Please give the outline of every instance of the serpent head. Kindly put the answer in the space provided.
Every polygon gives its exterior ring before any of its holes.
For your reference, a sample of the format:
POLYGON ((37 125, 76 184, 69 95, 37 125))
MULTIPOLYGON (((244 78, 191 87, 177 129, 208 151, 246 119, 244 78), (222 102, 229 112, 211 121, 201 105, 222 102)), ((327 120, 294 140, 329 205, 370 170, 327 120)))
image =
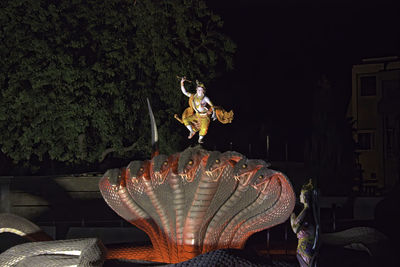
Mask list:
POLYGON ((242 158, 235 166, 234 171, 234 178, 239 181, 242 185, 246 186, 250 183, 252 182, 255 177, 256 172, 260 169, 267 166, 267 165, 264 161, 260 160, 250 160, 246 158, 242 158))
POLYGON ((207 163, 205 169, 205 173, 209 176, 211 180, 216 181, 218 181, 226 168, 229 167, 234 167, 237 162, 238 161, 243 157, 241 154, 230 152, 221 153, 217 151, 213 151, 208 158, 207 163))
POLYGON ((118 190, 119 187, 121 186, 125 186, 125 182, 123 178, 123 169, 110 169, 108 170, 107 170, 103 177, 105 177, 109 182, 113 189, 118 190))
POLYGON ((205 166, 207 160, 209 155, 205 150, 197 148, 189 148, 182 152, 179 158, 178 165, 178 173, 181 177, 183 179, 187 181, 188 182, 192 182, 194 179, 197 173, 200 168, 205 166))
POLYGON ((273 175, 274 175, 274 171, 265 167, 261 167, 254 175, 254 179, 252 179, 252 183, 250 185, 255 189, 261 193, 265 194, 267 192, 267 188, 270 182, 273 175))
POLYGON ((156 179, 157 183, 162 184, 165 180, 167 176, 170 172, 176 173, 177 171, 177 164, 179 156, 179 154, 174 154, 169 156, 163 155, 159 155, 153 158, 152 163, 152 167, 150 170, 152 174, 156 179))

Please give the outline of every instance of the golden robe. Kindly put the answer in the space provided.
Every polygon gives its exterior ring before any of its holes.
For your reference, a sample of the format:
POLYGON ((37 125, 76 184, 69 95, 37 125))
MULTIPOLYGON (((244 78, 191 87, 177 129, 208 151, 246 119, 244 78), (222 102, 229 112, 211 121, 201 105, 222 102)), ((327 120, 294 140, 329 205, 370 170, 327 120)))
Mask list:
MULTIPOLYGON (((212 112, 210 111, 205 114, 201 114, 195 111, 194 106, 194 93, 189 98, 189 107, 185 109, 181 117, 176 114, 174 116, 178 121, 185 125, 191 125, 194 132, 200 131, 199 134, 204 136, 207 132, 212 112)), ((232 110, 228 112, 221 107, 217 106, 213 106, 218 121, 224 124, 231 123, 233 119, 234 114, 232 110)))

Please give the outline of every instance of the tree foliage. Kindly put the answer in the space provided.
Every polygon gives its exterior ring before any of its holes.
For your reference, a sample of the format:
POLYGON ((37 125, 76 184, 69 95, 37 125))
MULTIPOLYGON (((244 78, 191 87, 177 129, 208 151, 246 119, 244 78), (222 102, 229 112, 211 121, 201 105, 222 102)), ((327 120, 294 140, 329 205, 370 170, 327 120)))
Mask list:
POLYGON ((178 126, 173 118, 173 113, 181 111, 185 103, 175 75, 185 75, 207 81, 215 77, 218 69, 231 68, 235 44, 221 32, 222 20, 218 15, 213 14, 202 0, 116 0, 112 1, 80 0, 63 1, 49 0, 1 0, 0 21, 0 84, 1 88, 0 117, 0 143, 2 152, 16 161, 42 160, 47 159, 71 163, 99 161, 112 151, 127 157, 133 151, 148 154, 150 147, 150 127, 144 98, 149 97, 158 123, 162 148, 167 153, 175 150, 180 138, 174 131, 178 126))

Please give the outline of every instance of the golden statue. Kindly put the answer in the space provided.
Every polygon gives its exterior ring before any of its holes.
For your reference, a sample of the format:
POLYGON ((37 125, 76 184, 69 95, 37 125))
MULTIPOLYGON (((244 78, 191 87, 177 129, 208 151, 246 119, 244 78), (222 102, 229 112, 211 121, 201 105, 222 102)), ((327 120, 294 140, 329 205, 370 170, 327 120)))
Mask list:
POLYGON ((178 121, 185 125, 190 132, 188 138, 191 139, 199 130, 199 137, 198 142, 203 144, 203 138, 207 133, 210 122, 210 116, 213 120, 217 120, 224 124, 232 122, 234 114, 232 110, 228 112, 221 107, 214 106, 210 100, 205 94, 205 88, 204 84, 196 80, 196 93, 194 94, 187 92, 184 86, 184 82, 187 81, 185 77, 181 77, 181 89, 183 94, 189 97, 189 107, 185 109, 180 119, 176 113, 174 116, 178 121))

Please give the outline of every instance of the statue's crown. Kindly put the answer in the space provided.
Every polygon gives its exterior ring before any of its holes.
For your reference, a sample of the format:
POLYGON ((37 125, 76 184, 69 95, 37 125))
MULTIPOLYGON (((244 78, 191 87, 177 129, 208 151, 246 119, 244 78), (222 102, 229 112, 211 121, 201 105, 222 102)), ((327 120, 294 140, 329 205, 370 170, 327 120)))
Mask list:
POLYGON ((196 82, 197 87, 203 87, 201 88, 205 89, 205 85, 199 81, 197 79, 196 82))
POLYGON ((301 191, 312 191, 314 188, 312 181, 312 179, 309 179, 308 183, 304 184, 302 187, 301 191))

